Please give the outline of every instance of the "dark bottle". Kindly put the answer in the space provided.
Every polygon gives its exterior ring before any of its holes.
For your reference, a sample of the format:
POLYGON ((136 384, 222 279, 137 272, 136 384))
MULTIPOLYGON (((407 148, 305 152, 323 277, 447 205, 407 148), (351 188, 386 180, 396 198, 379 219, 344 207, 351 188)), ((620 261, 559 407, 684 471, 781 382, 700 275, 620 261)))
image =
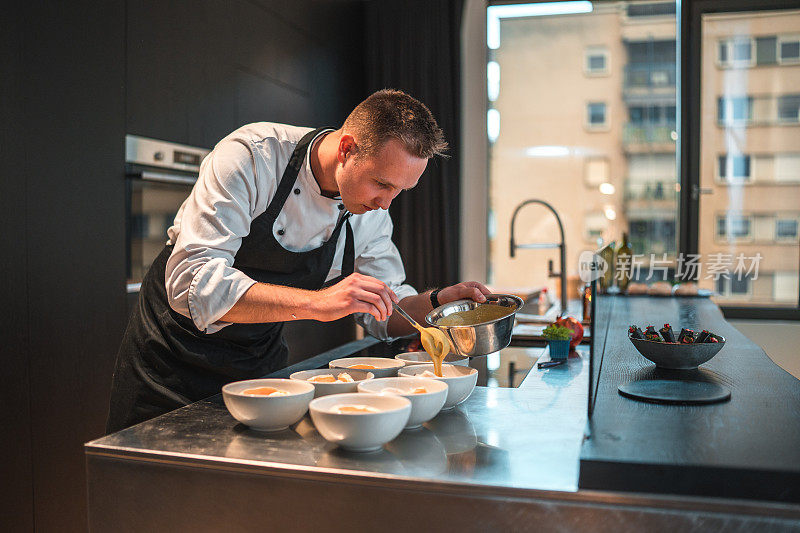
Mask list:
POLYGON ((617 272, 616 276, 617 280, 617 285, 621 292, 626 292, 631 279, 632 269, 633 250, 628 237, 628 233, 623 233, 623 237, 622 242, 616 253, 616 262, 617 272))

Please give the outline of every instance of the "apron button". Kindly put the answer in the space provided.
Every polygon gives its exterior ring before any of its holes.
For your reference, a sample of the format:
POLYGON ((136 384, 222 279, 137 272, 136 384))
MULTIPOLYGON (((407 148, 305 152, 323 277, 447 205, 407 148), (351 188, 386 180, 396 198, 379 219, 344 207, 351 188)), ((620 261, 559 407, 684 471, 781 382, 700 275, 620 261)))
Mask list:
POLYGON ((294 194, 299 195, 300 193, 301 192, 299 188, 295 188, 294 190, 294 194))
POLYGON ((344 210, 344 205, 340 203, 339 205, 338 203, 338 209, 341 210, 339 211, 344 210))
POLYGON ((278 235, 283 236, 285 234, 285 230, 283 229, 279 229, 277 232, 278 235))

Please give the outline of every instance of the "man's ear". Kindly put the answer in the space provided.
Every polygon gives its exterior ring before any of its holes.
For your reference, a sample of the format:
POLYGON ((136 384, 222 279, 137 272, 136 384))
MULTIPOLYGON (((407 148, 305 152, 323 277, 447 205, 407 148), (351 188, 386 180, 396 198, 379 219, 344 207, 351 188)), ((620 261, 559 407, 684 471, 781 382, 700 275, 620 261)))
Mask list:
POLYGON ((337 158, 340 163, 344 164, 344 163, 348 157, 353 157, 357 150, 357 146, 354 137, 350 134, 345 133, 341 135, 337 154, 337 158))

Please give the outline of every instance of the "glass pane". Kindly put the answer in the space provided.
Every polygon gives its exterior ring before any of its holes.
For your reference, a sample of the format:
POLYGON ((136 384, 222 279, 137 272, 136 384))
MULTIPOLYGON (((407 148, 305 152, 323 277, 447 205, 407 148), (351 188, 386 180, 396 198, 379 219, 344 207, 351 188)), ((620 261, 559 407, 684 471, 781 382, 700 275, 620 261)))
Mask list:
POLYGON ((589 61, 589 66, 590 70, 597 70, 601 71, 605 69, 605 57, 602 55, 591 55, 589 61))
MULTIPOLYGON (((582 251, 597 249, 599 240, 620 242, 623 232, 629 233, 635 255, 640 253, 645 277, 652 253, 662 262, 662 253, 673 266, 677 247, 676 115, 675 2, 643 2, 593 2, 589 13, 499 18, 499 39, 490 40, 488 58, 501 71, 496 100, 488 102, 489 110, 500 118, 496 139, 490 139, 490 219, 489 280, 496 288, 549 287, 554 297, 560 288, 557 278, 548 277, 548 259, 554 260, 553 271, 559 272, 559 250, 518 250, 512 260, 509 253, 510 223, 515 207, 526 199, 540 199, 552 205, 564 224, 567 257, 565 268, 570 279, 578 280, 578 257, 582 251), (586 50, 603 50, 605 76, 588 75, 586 67, 594 65, 586 50)), ((559 242, 557 221, 544 207, 533 205, 523 208, 515 222, 515 240, 518 244, 559 242)), ((497 18, 491 5, 486 12, 491 25, 497 18)))
POLYGON ((700 194, 699 251, 703 268, 699 280, 700 286, 719 292, 716 298, 722 305, 797 307, 800 273, 800 243, 797 236, 800 217, 800 81, 796 66, 782 61, 784 53, 792 54, 791 45, 800 30, 800 10, 782 10, 704 15, 702 25, 701 134, 700 189, 708 194, 700 194), (728 62, 722 61, 722 50, 726 45, 728 62))
POLYGON ((129 224, 129 248, 128 283, 140 282, 154 260, 162 250, 167 240, 167 231, 172 225, 178 210, 191 191, 192 185, 160 183, 135 179, 130 179, 131 209, 129 224))
POLYGON ((793 42, 785 42, 781 43, 781 59, 784 60, 792 59, 796 59, 800 58, 800 41, 795 41, 793 42))

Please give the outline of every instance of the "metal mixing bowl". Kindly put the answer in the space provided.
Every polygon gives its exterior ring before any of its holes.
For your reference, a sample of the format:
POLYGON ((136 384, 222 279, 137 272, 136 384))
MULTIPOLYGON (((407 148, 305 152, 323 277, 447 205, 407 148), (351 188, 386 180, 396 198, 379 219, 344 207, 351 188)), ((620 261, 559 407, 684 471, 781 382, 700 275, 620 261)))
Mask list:
POLYGON ((713 358, 722 348, 726 340, 720 336, 711 334, 719 341, 715 343, 705 343, 677 344, 629 338, 641 355, 656 364, 658 368, 673 369, 694 369, 713 358))
POLYGON ((474 357, 485 355, 501 350, 510 344, 516 311, 524 304, 523 300, 517 296, 505 294, 492 294, 487 296, 487 303, 508 307, 514 309, 512 313, 502 318, 474 325, 464 326, 448 326, 438 325, 437 321, 453 313, 471 310, 482 305, 472 300, 458 300, 438 307, 427 314, 425 318, 427 323, 438 328, 446 333, 455 352, 463 356, 474 357))

